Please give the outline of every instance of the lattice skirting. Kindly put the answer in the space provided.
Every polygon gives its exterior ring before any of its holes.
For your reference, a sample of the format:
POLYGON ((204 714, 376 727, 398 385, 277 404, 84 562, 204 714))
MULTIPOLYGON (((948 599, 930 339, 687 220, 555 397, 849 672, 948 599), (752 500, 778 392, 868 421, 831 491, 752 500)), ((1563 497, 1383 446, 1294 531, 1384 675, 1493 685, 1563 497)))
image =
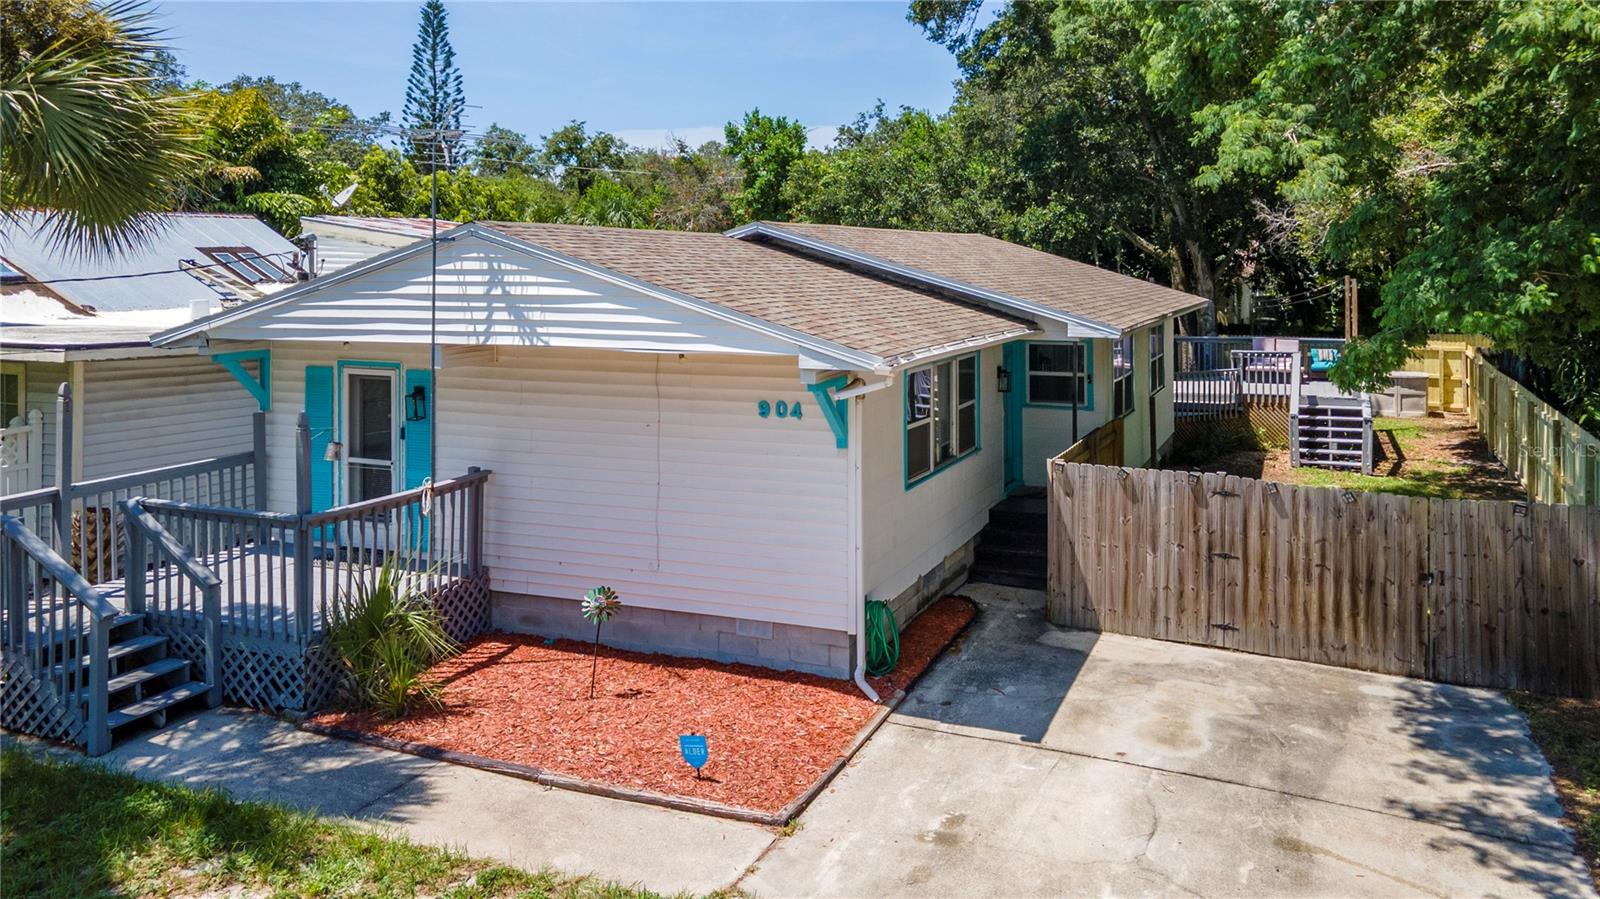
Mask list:
POLYGON ((472 577, 455 580, 434 592, 432 599, 442 618, 447 632, 458 642, 465 643, 487 630, 490 622, 490 592, 487 574, 482 573, 472 577))
MULTIPOLYGON (((223 694, 225 703, 277 712, 309 713, 331 704, 343 691, 345 675, 341 665, 316 637, 306 648, 293 641, 264 640, 224 633, 222 654, 223 694)), ((431 598, 442 615, 447 632, 458 642, 467 642, 489 628, 490 609, 488 579, 486 573, 454 581, 435 591, 431 598)), ((168 636, 170 654, 190 660, 197 676, 204 676, 204 643, 198 632, 183 623, 153 620, 150 630, 168 636)))
POLYGON ((72 710, 68 702, 62 700, 55 686, 37 677, 21 658, 0 657, 0 726, 13 731, 80 745, 85 745, 87 728, 82 716, 72 710))

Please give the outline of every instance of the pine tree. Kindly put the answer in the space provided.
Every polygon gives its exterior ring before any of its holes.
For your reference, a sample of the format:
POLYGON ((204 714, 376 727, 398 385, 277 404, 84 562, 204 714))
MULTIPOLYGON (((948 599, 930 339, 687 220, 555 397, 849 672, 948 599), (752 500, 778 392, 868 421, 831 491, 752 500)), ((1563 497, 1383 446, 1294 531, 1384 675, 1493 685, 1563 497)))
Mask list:
POLYGON ((453 170, 462 163, 461 116, 465 104, 461 75, 454 63, 454 52, 449 40, 447 14, 442 0, 426 0, 422 7, 418 38, 413 48, 413 63, 407 86, 403 119, 406 128, 425 133, 411 135, 410 156, 418 171, 431 172, 436 164, 444 170, 453 170), (434 132, 444 132, 436 137, 434 132))

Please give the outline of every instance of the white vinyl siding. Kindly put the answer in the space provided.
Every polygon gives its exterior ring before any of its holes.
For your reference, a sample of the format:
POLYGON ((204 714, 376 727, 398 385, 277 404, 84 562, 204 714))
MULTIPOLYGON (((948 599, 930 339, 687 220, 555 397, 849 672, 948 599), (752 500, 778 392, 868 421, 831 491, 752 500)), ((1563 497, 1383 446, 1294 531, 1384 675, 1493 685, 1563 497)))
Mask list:
MULTIPOLYGON (((496 591, 576 600, 597 584, 615 587, 627 608, 672 610, 840 630, 849 628, 846 456, 800 380, 796 359, 489 347, 446 350, 431 411, 437 415, 436 469, 444 479, 476 466, 490 469, 484 557, 496 591), (759 417, 761 400, 804 404, 801 418, 759 417)), ((270 499, 274 508, 289 509, 294 495, 293 420, 303 404, 304 367, 357 359, 426 366, 426 348, 359 344, 346 347, 296 343, 274 345, 273 409, 269 424, 270 499)))
POLYGON ((977 453, 906 490, 904 461, 905 419, 902 376, 897 376, 895 387, 867 394, 863 400, 861 436, 862 454, 864 589, 870 599, 891 600, 978 533, 986 522, 989 508, 1001 498, 1003 470, 1001 398, 992 373, 1001 365, 1002 351, 998 347, 982 351, 976 358, 978 421, 977 453))
POLYGON ((76 397, 81 453, 80 478, 91 479, 251 450, 252 446, 251 417, 258 405, 245 389, 224 367, 204 357, 181 356, 83 362, 83 388, 76 397))

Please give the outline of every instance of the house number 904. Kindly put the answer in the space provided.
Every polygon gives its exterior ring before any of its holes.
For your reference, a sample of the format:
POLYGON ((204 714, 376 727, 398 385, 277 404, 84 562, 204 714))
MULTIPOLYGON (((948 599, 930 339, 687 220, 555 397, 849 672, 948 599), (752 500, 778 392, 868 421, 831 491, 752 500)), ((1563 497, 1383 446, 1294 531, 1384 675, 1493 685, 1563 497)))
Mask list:
POLYGON ((788 418, 799 420, 803 418, 802 406, 801 402, 797 400, 791 403, 784 400, 779 400, 774 403, 762 399, 758 404, 758 413, 761 418, 768 418, 774 415, 778 418, 788 418))

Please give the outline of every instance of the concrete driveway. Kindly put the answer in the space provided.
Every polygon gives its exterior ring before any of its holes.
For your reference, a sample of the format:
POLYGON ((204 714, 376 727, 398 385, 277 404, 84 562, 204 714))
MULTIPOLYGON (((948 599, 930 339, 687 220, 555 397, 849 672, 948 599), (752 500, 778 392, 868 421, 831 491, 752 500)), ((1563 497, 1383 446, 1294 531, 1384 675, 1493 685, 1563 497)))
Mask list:
POLYGON ((800 832, 777 841, 739 885, 757 896, 1199 895, 1340 896, 1595 896, 1573 848, 1543 763, 1517 713, 1498 694, 1147 640, 1057 630, 1043 622, 1043 594, 973 583, 966 590, 984 610, 961 652, 942 661, 804 817, 800 832))

